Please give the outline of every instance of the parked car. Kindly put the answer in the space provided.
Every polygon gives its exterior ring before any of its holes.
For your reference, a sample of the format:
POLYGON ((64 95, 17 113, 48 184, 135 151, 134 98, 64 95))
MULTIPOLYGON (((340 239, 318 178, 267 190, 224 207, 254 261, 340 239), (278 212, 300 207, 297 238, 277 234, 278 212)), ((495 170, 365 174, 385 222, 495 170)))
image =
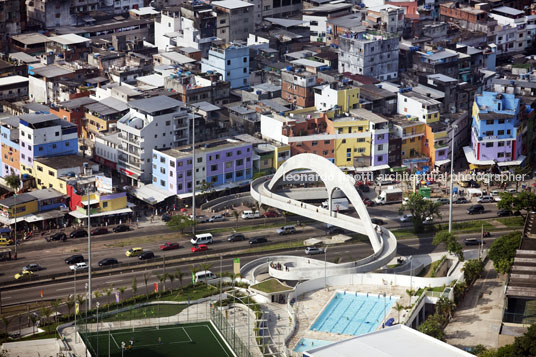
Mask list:
POLYGON ((151 251, 145 251, 139 255, 138 259, 143 260, 153 259, 155 256, 153 252, 151 251))
POLYGON ((201 251, 206 251, 208 250, 208 246, 204 244, 200 244, 198 245, 194 245, 191 249, 192 253, 203 252, 201 251))
POLYGON ((90 267, 85 262, 82 262, 74 264, 69 267, 71 271, 81 271, 86 270, 90 267))
POLYGON ((374 224, 379 225, 384 225, 385 223, 382 219, 376 218, 371 218, 371 222, 374 224))
POLYGON ((366 197, 363 201, 363 203, 366 205, 364 206, 370 207, 375 205, 375 202, 367 198, 366 197))
POLYGON ((428 225, 433 224, 433 223, 434 220, 432 216, 428 216, 427 218, 426 216, 422 223, 425 225, 428 225))
POLYGON ((117 233, 121 232, 125 232, 130 230, 130 227, 127 225, 121 224, 113 228, 113 232, 117 233))
POLYGON ((257 244, 266 243, 269 241, 264 237, 255 237, 251 239, 250 238, 249 243, 250 245, 257 244))
POLYGON ((511 216, 513 215, 512 211, 503 209, 502 209, 498 211, 497 214, 498 217, 506 217, 511 216))
POLYGON ((265 212, 264 211, 264 216, 268 218, 277 217, 279 216, 279 212, 278 214, 277 212, 273 210, 269 210, 265 212))
POLYGON ((46 240, 50 242, 51 241, 66 241, 67 237, 65 233, 59 232, 58 232, 47 238, 46 240))
POLYGON ((467 211, 468 214, 479 214, 484 213, 484 207, 480 204, 475 204, 477 205, 473 205, 468 208, 467 211))
POLYGON ((447 198, 440 198, 435 201, 438 202, 442 205, 451 203, 449 202, 451 201, 447 198))
POLYGON ((495 202, 495 199, 491 196, 481 196, 483 197, 479 198, 477 202, 480 203, 490 203, 495 202))
POLYGON ((413 216, 410 214, 406 214, 400 217, 400 222, 407 222, 411 221, 413 216))
POLYGON ((466 238, 468 239, 464 239, 464 244, 467 246, 476 245, 485 244, 485 240, 484 243, 481 239, 473 238, 466 238))
MULTIPOLYGON (((195 219, 197 223, 205 223, 209 222, 209 218, 204 215, 196 215, 195 219)), ((193 215, 190 215, 190 218, 193 219, 193 215)))
POLYGON ((161 219, 162 219, 163 222, 169 222, 171 219, 171 215, 170 215, 166 213, 167 214, 163 214, 161 219))
POLYGON ((296 228, 293 226, 284 226, 282 227, 277 229, 277 233, 280 235, 285 235, 292 234, 296 233, 296 228))
POLYGON ((78 238, 87 237, 88 235, 87 230, 82 229, 78 229, 70 233, 69 237, 72 238, 78 238))
POLYGON ((470 202, 464 197, 458 197, 457 199, 453 201, 453 203, 458 204, 465 204, 470 202))
POLYGON ((27 279, 31 278, 32 275, 33 277, 33 272, 28 270, 24 270, 14 275, 14 279, 19 280, 27 279))
POLYGON ((516 194, 517 192, 518 191, 514 188, 509 188, 511 189, 507 189, 507 192, 512 194, 516 194))
POLYGON ((102 267, 102 266, 106 266, 118 264, 118 263, 117 259, 113 258, 104 258, 98 262, 98 265, 102 267))
POLYGON ((470 180, 469 185, 470 187, 474 188, 478 188, 480 187, 480 183, 479 185, 476 181, 473 180, 470 180))
POLYGON ((160 249, 164 251, 168 250, 172 250, 180 248, 180 247, 179 243, 175 242, 167 242, 161 245, 160 244, 160 249))
POLYGON ((225 221, 225 217, 222 215, 214 215, 209 218, 209 222, 220 222, 225 221))
POLYGON ((140 247, 134 247, 136 248, 132 248, 126 251, 125 255, 128 257, 133 257, 141 255, 143 253, 143 249, 140 247))
POLYGON ((82 262, 86 261, 85 260, 83 256, 84 255, 73 255, 65 259, 65 263, 68 264, 74 264, 82 262))
POLYGON ((228 236, 227 240, 230 242, 241 241, 246 240, 246 237, 241 233, 232 233, 232 234, 228 236))
POLYGON ((110 233, 108 229, 104 227, 100 227, 100 228, 93 229, 91 232, 91 235, 94 236, 106 234, 110 233))
POLYGON ((327 234, 330 235, 342 234, 345 232, 343 228, 336 226, 328 224, 327 227, 327 234))
POLYGON ((324 250, 322 248, 318 247, 306 247, 305 249, 305 253, 306 255, 310 255, 323 254, 324 252, 324 250))
POLYGON ((33 272, 42 270, 43 269, 40 265, 35 263, 31 263, 23 267, 22 271, 29 271, 33 272))

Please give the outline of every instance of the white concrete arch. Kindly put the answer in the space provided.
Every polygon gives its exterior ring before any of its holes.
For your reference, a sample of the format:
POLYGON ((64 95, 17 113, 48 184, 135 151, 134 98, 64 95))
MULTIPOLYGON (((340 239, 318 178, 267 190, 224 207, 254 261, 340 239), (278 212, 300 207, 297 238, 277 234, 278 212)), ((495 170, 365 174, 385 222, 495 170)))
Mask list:
MULTIPOLYGON (((382 249, 381 239, 375 229, 375 227, 370 220, 368 212, 358 192, 355 187, 355 180, 350 176, 344 173, 334 164, 324 157, 313 154, 306 153, 293 156, 283 163, 272 178, 267 187, 270 191, 287 175, 291 172, 304 169, 312 171, 317 174, 324 184, 327 190, 329 199, 328 209, 330 210, 329 216, 333 217, 336 216, 337 220, 344 221, 349 224, 352 223, 353 230, 357 232, 368 236, 374 252, 378 254, 382 249), (344 193, 359 215, 359 219, 339 213, 331 212, 331 199, 334 190, 338 188, 344 193)), ((336 224, 343 228, 347 228, 342 225, 336 224)))

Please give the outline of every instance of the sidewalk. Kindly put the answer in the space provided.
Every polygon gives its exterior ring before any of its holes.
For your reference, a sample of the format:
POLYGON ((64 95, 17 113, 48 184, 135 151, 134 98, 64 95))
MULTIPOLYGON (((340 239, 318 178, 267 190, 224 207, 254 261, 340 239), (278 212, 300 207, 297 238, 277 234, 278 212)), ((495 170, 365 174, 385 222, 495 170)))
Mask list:
POLYGON ((504 302, 504 290, 505 278, 498 275, 493 267, 493 263, 489 260, 486 264, 481 278, 471 288, 461 303, 456 310, 454 317, 446 327, 445 332, 447 343, 460 348, 469 347, 481 344, 489 348, 498 348, 498 336, 502 320, 502 314, 504 302))

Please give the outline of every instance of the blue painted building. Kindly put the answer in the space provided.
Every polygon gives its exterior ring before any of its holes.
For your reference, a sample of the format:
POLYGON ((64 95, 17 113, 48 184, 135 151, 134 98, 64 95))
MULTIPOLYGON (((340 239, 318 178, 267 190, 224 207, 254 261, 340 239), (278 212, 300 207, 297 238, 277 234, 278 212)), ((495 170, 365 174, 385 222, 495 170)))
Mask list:
POLYGON ((249 47, 236 44, 232 44, 227 47, 213 47, 209 50, 208 59, 202 59, 201 68, 202 72, 214 71, 222 74, 224 81, 230 82, 230 89, 248 87, 249 85, 249 47))
MULTIPOLYGON (((203 186, 203 181, 211 184, 213 189, 234 186, 247 183, 252 179, 253 157, 253 148, 251 144, 235 140, 224 140, 220 139, 196 144, 195 164, 195 175, 196 187, 203 186)), ((171 149, 161 150, 153 150, 153 183, 161 188, 178 195, 191 193, 194 177, 191 146, 184 146, 171 149)))

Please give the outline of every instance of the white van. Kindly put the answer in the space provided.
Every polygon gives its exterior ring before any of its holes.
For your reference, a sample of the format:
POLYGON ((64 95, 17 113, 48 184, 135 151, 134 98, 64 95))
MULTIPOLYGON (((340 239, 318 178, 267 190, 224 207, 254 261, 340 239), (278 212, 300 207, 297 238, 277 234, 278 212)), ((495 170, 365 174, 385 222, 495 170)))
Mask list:
POLYGON ((209 282, 218 279, 218 278, 215 274, 208 270, 204 271, 197 272, 195 273, 194 282, 194 284, 196 284, 200 282, 209 282))
POLYGON ((241 217, 243 219, 250 219, 259 218, 260 216, 259 212, 254 212, 250 210, 247 210, 242 212, 241 217))
POLYGON ((205 244, 212 244, 213 242, 213 237, 211 233, 205 233, 203 234, 198 234, 193 238, 191 239, 191 243, 192 245, 205 244))

